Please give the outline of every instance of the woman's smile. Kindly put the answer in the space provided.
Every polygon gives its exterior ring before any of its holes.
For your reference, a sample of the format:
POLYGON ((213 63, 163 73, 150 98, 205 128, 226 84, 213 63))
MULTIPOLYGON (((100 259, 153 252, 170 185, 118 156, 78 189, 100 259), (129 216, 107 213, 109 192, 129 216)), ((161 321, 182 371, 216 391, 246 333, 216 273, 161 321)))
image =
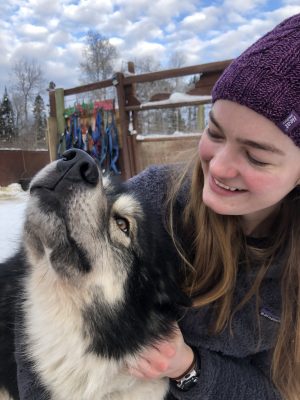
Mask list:
POLYGON ((229 186, 223 183, 216 178, 214 177, 210 174, 209 181, 211 190, 218 194, 223 195, 239 195, 246 192, 246 190, 233 186, 229 186))

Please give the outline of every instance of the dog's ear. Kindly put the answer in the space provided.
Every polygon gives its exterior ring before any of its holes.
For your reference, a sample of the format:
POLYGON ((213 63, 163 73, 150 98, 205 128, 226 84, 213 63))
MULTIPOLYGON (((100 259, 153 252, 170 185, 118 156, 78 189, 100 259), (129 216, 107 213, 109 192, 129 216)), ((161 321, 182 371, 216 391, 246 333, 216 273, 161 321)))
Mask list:
POLYGON ((182 306, 185 307, 191 307, 192 305, 192 299, 186 294, 181 290, 179 291, 180 295, 179 294, 178 299, 177 304, 182 306))
POLYGON ((169 291, 161 290, 158 291, 157 295, 157 299, 159 304, 162 305, 166 304, 166 305, 171 303, 178 306, 189 307, 193 304, 189 296, 184 293, 177 285, 174 285, 169 287, 169 291))
POLYGON ((190 297, 185 293, 183 291, 179 286, 177 282, 173 280, 172 285, 172 291, 174 298, 175 303, 180 306, 186 307, 190 307, 192 305, 192 301, 190 297))
POLYGON ((158 301, 161 305, 165 304, 169 304, 171 303, 179 306, 188 307, 192 305, 192 302, 189 296, 183 292, 179 285, 178 281, 178 277, 174 272, 174 267, 173 263, 168 262, 164 265, 166 272, 165 270, 166 275, 163 277, 159 276, 157 280, 157 288, 158 298, 157 296, 158 301))

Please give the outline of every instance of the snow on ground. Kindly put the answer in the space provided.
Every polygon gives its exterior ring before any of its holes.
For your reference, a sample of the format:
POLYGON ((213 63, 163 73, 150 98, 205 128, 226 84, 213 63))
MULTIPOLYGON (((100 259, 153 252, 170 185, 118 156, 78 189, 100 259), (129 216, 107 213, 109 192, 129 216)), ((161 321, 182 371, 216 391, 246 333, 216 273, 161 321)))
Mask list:
POLYGON ((7 187, 0 187, 0 262, 4 261, 5 259, 14 254, 18 247, 21 239, 22 228, 24 219, 24 215, 27 202, 28 194, 21 189, 20 185, 16 184, 12 184, 7 187))

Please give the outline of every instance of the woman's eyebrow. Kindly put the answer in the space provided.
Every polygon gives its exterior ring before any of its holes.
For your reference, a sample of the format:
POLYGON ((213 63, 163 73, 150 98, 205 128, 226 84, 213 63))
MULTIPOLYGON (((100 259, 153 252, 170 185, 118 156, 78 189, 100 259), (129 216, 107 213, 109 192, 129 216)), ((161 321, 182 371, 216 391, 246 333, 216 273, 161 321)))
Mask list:
MULTIPOLYGON (((237 141, 242 144, 253 148, 270 152, 275 153, 281 155, 286 155, 283 151, 269 143, 259 142, 254 141, 250 139, 247 139, 237 138, 237 141)), ((224 131, 216 119, 214 115, 212 110, 210 110, 209 115, 209 117, 212 123, 222 132, 224 131)))

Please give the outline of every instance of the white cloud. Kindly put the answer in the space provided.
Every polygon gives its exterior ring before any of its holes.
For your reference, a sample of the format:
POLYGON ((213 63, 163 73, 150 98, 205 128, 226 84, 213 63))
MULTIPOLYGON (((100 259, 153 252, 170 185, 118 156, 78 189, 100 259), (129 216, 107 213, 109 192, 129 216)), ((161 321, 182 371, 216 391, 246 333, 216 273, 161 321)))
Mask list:
POLYGON ((60 24, 60 22, 59 18, 54 17, 47 20, 47 25, 49 28, 49 29, 53 30, 58 28, 60 24))
POLYGON ((23 42, 18 45, 11 54, 11 61, 14 62, 19 59, 22 58, 31 59, 35 59, 39 61, 39 63, 43 64, 43 60, 49 57, 49 48, 46 46, 41 42, 31 41, 26 41, 28 42, 23 42))
POLYGON ((185 17, 182 22, 182 26, 194 27, 198 27, 198 25, 202 23, 206 18, 206 15, 202 12, 196 12, 195 14, 185 17))
POLYGON ((28 0, 27 4, 26 4, 28 9, 32 10, 35 16, 47 16, 52 15, 58 13, 60 13, 61 8, 61 4, 62 2, 58 0, 50 0, 52 1, 46 0, 28 0))
POLYGON ((124 40, 124 39, 117 37, 113 37, 109 39, 109 42, 114 46, 118 48, 121 48, 125 46, 126 44, 124 40))
MULTIPOLYGON (((129 61, 129 55, 135 56, 131 59, 135 58, 154 57, 154 59, 158 59, 158 60, 164 57, 165 49, 166 48, 162 45, 157 43, 144 41, 138 41, 135 46, 131 49, 130 53, 128 53, 127 58, 129 61)), ((126 55, 126 51, 124 52, 126 55)))
POLYGON ((79 73, 79 67, 76 65, 71 66, 69 65, 66 69, 66 64, 63 62, 47 61, 45 64, 45 68, 44 72, 49 76, 55 77, 54 79, 50 79, 46 82, 52 80, 56 83, 56 87, 69 88, 78 85, 77 77, 79 73))
POLYGON ((119 9, 124 18, 125 21, 128 20, 134 21, 143 15, 147 15, 148 13, 148 9, 153 6, 151 2, 148 1, 150 0, 115 0, 115 4, 119 9))
POLYGON ((49 34, 47 40, 48 44, 54 48, 55 50, 56 46, 60 46, 64 45, 73 41, 74 39, 71 34, 67 32, 63 29, 59 30, 56 30, 52 33, 49 34))
POLYGON ((127 25, 126 30, 125 28, 124 35, 126 36, 127 42, 132 42, 136 43, 138 40, 149 39, 149 40, 154 39, 154 40, 163 39, 163 31, 157 26, 155 24, 150 18, 145 17, 136 22, 132 24, 127 25))
POLYGON ((20 6, 20 7, 17 12, 13 15, 12 14, 11 20, 14 22, 19 22, 29 20, 34 16, 34 11, 26 5, 24 6, 20 6))
POLYGON ((192 35, 195 35, 196 33, 207 32, 215 26, 218 26, 219 19, 224 17, 221 9, 213 6, 210 7, 206 7, 201 10, 201 12, 197 12, 186 17, 181 21, 180 27, 185 30, 189 30, 192 35))
POLYGON ((196 6, 198 2, 194 0, 158 0, 155 2, 155 6, 150 7, 148 11, 149 12, 149 16, 159 24, 167 24, 171 22, 175 18, 179 17, 181 13, 194 13, 197 8, 196 6))
POLYGON ((288 5, 295 5, 299 6, 299 0, 282 0, 283 4, 288 5))
POLYGON ((243 24, 247 22, 247 19, 244 17, 239 13, 235 11, 231 11, 231 10, 226 13, 226 17, 227 21, 229 24, 233 24, 238 25, 243 24))
POLYGON ((99 29, 100 33, 101 31, 104 36, 110 37, 112 35, 118 35, 122 37, 123 37, 126 30, 130 28, 131 22, 129 19, 125 18, 123 13, 119 10, 112 13, 113 14, 106 15, 104 19, 99 20, 95 28, 99 29))
POLYGON ((165 28, 165 31, 169 33, 170 31, 170 33, 175 31, 177 28, 175 23, 174 22, 170 22, 172 23, 167 24, 165 28))
POLYGON ((266 1, 268 0, 225 0, 222 5, 224 9, 229 10, 232 12, 242 13, 246 13, 258 8, 268 2, 266 1))
POLYGON ((31 24, 23 24, 18 27, 18 31, 21 35, 33 38, 33 37, 37 38, 44 39, 47 34, 48 34, 48 30, 44 27, 31 24))
POLYGON ((270 12, 266 13, 266 18, 271 20, 276 24, 280 23, 283 20, 293 15, 300 13, 300 6, 298 1, 296 6, 293 1, 289 4, 283 7, 270 12))
POLYGON ((64 18, 70 21, 85 24, 91 28, 97 25, 98 21, 104 19, 108 13, 109 14, 113 12, 113 6, 110 0, 101 1, 87 0, 81 0, 75 4, 67 4, 63 5, 62 9, 64 18))

